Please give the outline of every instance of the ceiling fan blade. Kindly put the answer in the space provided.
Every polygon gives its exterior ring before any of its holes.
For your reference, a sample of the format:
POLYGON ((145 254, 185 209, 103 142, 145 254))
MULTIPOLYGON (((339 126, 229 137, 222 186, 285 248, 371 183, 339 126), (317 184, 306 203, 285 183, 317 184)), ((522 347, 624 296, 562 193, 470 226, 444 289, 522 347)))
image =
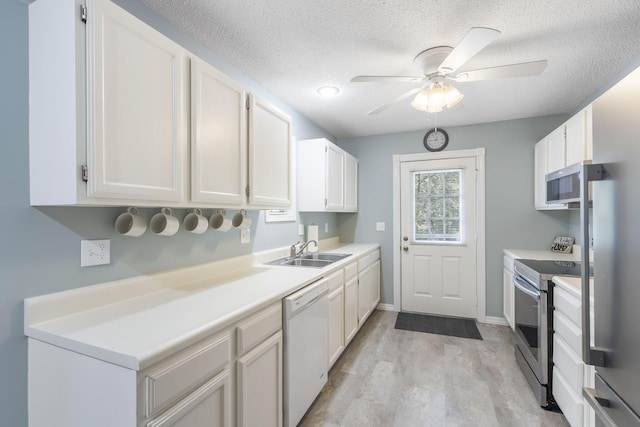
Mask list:
POLYGON ((525 77, 538 75, 543 72, 547 64, 546 60, 530 62, 493 67, 462 72, 454 77, 447 76, 455 81, 462 82, 510 78, 519 77, 525 77))
POLYGON ((458 69, 480 51, 496 39, 502 33, 494 29, 482 27, 472 27, 463 38, 439 66, 438 71, 444 74, 450 73, 458 69))
POLYGON ((408 98, 422 90, 422 86, 418 88, 415 88, 399 96, 380 106, 366 113, 368 115, 373 115, 381 112, 401 101, 408 98))
POLYGON ((425 77, 415 76, 357 76, 353 78, 352 77, 351 82, 377 82, 388 83, 399 82, 414 83, 423 81, 425 77))

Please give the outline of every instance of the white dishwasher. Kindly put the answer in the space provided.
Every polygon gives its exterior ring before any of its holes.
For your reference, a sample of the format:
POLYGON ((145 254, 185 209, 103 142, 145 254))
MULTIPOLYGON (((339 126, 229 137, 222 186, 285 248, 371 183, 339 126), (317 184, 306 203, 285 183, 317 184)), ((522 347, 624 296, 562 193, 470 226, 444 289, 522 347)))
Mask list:
POLYGON ((320 279, 284 299, 284 384, 284 427, 292 427, 298 424, 327 381, 328 361, 328 279, 320 279))

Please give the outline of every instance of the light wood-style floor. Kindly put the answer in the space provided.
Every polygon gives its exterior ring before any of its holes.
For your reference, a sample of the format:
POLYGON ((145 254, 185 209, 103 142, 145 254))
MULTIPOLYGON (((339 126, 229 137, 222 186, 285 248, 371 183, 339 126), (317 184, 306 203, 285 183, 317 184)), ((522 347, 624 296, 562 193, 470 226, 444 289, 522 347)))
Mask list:
POLYGON ((569 426, 561 413, 546 411, 539 407, 514 359, 511 329, 504 326, 478 324, 483 341, 393 329, 397 313, 376 310, 331 370, 327 384, 302 421, 301 426, 389 427, 444 426, 569 426))

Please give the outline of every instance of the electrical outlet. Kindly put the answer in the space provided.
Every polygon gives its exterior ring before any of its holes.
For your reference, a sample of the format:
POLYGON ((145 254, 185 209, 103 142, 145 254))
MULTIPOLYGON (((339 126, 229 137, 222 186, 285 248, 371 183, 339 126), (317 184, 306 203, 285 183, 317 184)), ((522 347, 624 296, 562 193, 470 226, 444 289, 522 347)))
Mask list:
POLYGON ((81 240, 81 267, 93 266, 97 265, 110 264, 110 240, 106 239, 104 240, 81 240))
POLYGON ((298 234, 299 236, 303 236, 305 233, 305 228, 304 224, 298 224, 298 234))
POLYGON ((328 223, 325 223, 324 230, 325 233, 328 233, 328 223))
POLYGON ((242 229, 240 233, 241 240, 241 244, 246 244, 250 243, 250 228, 246 228, 248 229, 242 229))
POLYGON ((376 222, 376 231, 385 231, 385 222, 376 222))

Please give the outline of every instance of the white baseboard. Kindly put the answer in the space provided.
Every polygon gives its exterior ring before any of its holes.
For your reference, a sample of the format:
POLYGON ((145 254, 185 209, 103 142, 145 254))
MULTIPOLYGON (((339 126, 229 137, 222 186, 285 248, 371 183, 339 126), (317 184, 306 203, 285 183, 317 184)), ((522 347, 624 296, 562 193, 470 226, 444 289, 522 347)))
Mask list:
POLYGON ((395 309, 393 304, 379 303, 376 308, 380 310, 387 311, 398 311, 395 309))
POLYGON ((491 324, 506 326, 509 326, 505 318, 501 317, 493 316, 486 316, 485 319, 484 323, 491 324))

